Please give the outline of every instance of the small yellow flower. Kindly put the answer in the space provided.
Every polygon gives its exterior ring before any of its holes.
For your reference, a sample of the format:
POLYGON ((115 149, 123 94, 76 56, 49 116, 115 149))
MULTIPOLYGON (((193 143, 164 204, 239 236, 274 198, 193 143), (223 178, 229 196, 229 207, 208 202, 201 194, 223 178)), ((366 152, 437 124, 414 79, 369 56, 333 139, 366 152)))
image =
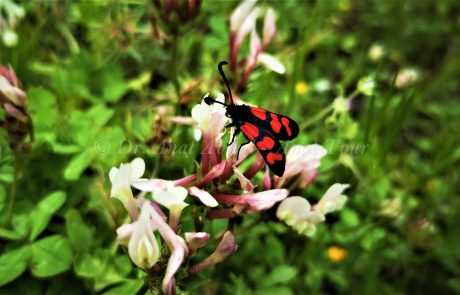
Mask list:
POLYGON ((346 250, 343 248, 336 246, 332 246, 327 249, 328 256, 331 261, 336 262, 340 262, 346 258, 348 254, 346 250))
POLYGON ((341 1, 339 4, 339 9, 342 11, 349 11, 351 8, 351 2, 346 0, 345 1, 341 1))
POLYGON ((305 82, 303 81, 298 81, 295 86, 295 90, 298 95, 303 95, 307 93, 309 89, 309 85, 305 82))

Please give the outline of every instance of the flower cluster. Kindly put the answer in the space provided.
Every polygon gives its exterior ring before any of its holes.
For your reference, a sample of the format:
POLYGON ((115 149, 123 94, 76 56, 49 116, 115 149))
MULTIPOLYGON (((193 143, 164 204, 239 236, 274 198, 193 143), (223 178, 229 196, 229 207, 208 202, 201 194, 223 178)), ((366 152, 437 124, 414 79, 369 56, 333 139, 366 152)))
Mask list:
MULTIPOLYGON (((121 226, 117 231, 120 242, 127 247, 129 255, 134 264, 147 272, 157 265, 166 265, 158 262, 166 258, 162 257, 158 240, 163 241, 169 250, 169 256, 162 285, 163 292, 172 295, 175 291, 175 275, 180 267, 198 251, 207 245, 211 238, 210 234, 202 231, 202 224, 207 219, 227 219, 253 212, 268 210, 280 202, 276 215, 301 234, 312 235, 317 224, 325 219, 326 214, 341 209, 347 199, 342 193, 349 185, 333 184, 318 203, 312 207, 305 198, 298 196, 288 197, 291 191, 300 191, 315 181, 321 160, 327 153, 325 148, 317 144, 302 146, 294 146, 287 152, 285 173, 282 177, 272 176, 264 161, 251 142, 238 150, 237 139, 224 150, 222 138, 226 132, 225 125, 228 120, 223 106, 218 104, 208 105, 204 101, 192 108, 192 117, 174 121, 192 123, 202 137, 201 158, 197 166, 198 172, 176 180, 152 179, 141 178, 145 171, 145 163, 140 157, 111 170, 109 175, 112 185, 111 196, 120 199, 131 218, 132 222, 121 226), (196 232, 182 232, 181 217, 188 208, 200 204, 206 209, 194 211, 196 232), (133 195, 132 186, 141 192, 137 197, 133 195), (195 212, 204 212, 199 217, 195 212), (161 240, 155 238, 159 234, 161 240)), ((230 221, 227 231, 219 234, 220 241, 213 253, 203 260, 189 267, 186 273, 193 275, 223 261, 238 249, 230 221)), ((215 97, 219 101, 224 102, 224 95, 220 93, 215 97)))
POLYGON ((264 19, 262 40, 256 29, 256 23, 257 19, 262 13, 261 8, 255 7, 256 1, 250 0, 246 0, 237 7, 230 16, 230 47, 229 60, 230 70, 234 73, 235 77, 241 77, 238 83, 238 89, 243 89, 246 85, 250 75, 257 63, 263 64, 268 68, 278 73, 283 74, 285 70, 284 66, 272 55, 265 53, 266 49, 272 41, 276 34, 276 16, 275 11, 271 8, 266 9, 264 19), (245 39, 250 34, 250 51, 249 55, 240 59, 238 57, 241 47, 245 39))
POLYGON ((18 36, 14 29, 18 24, 20 19, 24 17, 25 13, 24 9, 11 0, 2 0, 0 3, 0 33, 4 44, 9 47, 13 47, 17 44, 18 40, 18 36))
POLYGON ((200 10, 202 1, 200 0, 187 0, 183 1, 165 0, 152 0, 155 12, 151 14, 151 22, 153 37, 162 41, 165 34, 170 34, 175 35, 179 34, 181 29, 186 27, 183 26, 196 18, 200 10))
POLYGON ((28 146, 24 144, 27 136, 30 136, 30 140, 33 141, 33 132, 32 121, 27 111, 27 102, 26 93, 19 88, 20 82, 15 73, 12 69, 0 66, 0 103, 5 115, 4 118, 0 117, 0 126, 7 130, 11 147, 16 150, 24 150, 28 146))

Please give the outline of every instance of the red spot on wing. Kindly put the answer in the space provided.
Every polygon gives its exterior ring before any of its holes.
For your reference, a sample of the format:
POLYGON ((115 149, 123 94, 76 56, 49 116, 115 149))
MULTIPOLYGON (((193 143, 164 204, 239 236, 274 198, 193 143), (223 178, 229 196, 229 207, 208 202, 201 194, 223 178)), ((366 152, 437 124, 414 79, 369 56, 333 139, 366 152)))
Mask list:
POLYGON ((270 153, 267 154, 266 159, 268 163, 273 165, 275 162, 276 161, 282 160, 283 159, 283 155, 282 154, 270 152, 270 153))
POLYGON ((283 124, 287 131, 289 138, 292 134, 292 132, 290 127, 289 126, 289 119, 288 119, 284 117, 281 118, 281 123, 283 124))
POLYGON ((267 136, 266 136, 262 139, 264 140, 259 141, 256 143, 257 147, 261 150, 268 150, 272 149, 275 143, 275 141, 271 138, 267 136))
POLYGON ((279 133, 282 126, 279 120, 277 115, 272 113, 271 114, 272 121, 270 122, 271 126, 274 131, 274 132, 279 133))
POLYGON ((251 107, 250 110, 253 115, 262 120, 266 120, 267 118, 267 112, 264 110, 257 108, 251 107))
POLYGON ((251 123, 245 122, 240 128, 248 138, 248 139, 252 141, 253 140, 257 137, 259 136, 259 128, 251 123))

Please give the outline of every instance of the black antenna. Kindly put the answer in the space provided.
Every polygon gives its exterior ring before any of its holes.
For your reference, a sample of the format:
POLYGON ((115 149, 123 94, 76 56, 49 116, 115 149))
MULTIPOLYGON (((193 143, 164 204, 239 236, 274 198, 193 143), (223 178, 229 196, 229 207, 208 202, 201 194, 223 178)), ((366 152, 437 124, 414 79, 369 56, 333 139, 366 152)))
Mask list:
POLYGON ((233 100, 232 92, 231 91, 230 86, 227 79, 226 78, 225 74, 222 68, 223 65, 227 65, 229 63, 226 61, 220 61, 218 65, 218 69, 220 73, 220 74, 224 81, 226 85, 232 104, 235 104, 233 100))

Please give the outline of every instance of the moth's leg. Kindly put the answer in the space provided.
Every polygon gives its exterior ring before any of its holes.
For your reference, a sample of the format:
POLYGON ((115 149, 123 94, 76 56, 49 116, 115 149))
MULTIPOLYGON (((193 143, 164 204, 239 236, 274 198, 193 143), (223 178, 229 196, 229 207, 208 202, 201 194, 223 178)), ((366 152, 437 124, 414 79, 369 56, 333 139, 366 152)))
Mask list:
POLYGON ((252 142, 250 141, 248 141, 240 145, 239 149, 238 147, 237 156, 237 162, 239 158, 239 154, 242 147, 252 142))
POLYGON ((233 122, 230 123, 224 126, 226 128, 235 127, 238 125, 233 122))
MULTIPOLYGON (((229 146, 234 142, 236 136, 240 133, 240 129, 239 128, 235 128, 234 131, 231 141, 226 145, 229 146)), ((229 125, 234 126, 236 125, 231 125, 234 123, 231 123, 226 126, 224 127, 227 127, 229 125)))

